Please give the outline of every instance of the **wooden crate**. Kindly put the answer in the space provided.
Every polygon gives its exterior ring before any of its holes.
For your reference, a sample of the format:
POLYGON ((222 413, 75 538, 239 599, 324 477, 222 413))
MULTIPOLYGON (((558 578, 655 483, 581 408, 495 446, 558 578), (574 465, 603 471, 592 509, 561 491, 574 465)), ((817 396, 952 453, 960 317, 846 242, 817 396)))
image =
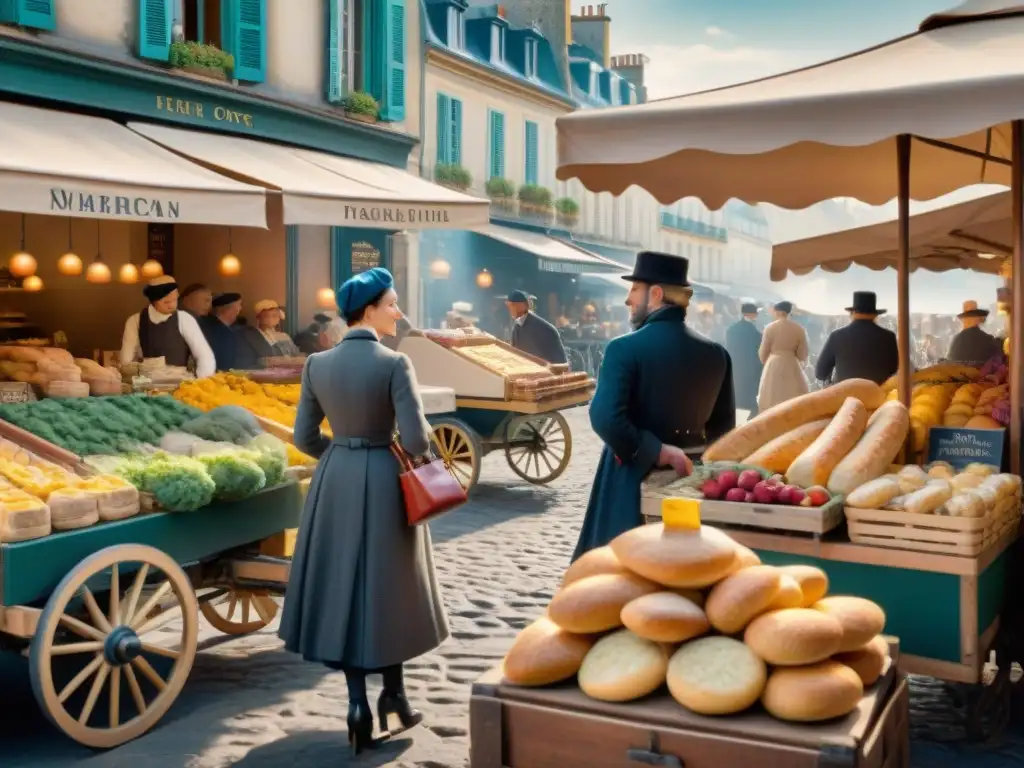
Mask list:
POLYGON ((470 768, 565 768, 570 765, 591 768, 622 768, 645 765, 667 768, 823 768, 909 768, 909 694, 906 679, 894 666, 881 681, 869 689, 857 710, 844 719, 816 725, 783 723, 758 710, 731 717, 711 718, 691 714, 664 693, 626 704, 604 703, 588 698, 573 684, 541 689, 528 689, 502 684, 500 670, 493 670, 473 685, 470 708, 470 768))
POLYGON ((995 510, 981 518, 966 518, 883 510, 875 510, 847 507, 845 512, 850 540, 854 543, 881 547, 947 554, 969 557, 976 557, 1017 526, 1020 519, 1020 502, 1018 498, 1005 499, 995 510))
MULTIPOLYGON (((840 526, 844 521, 842 497, 836 497, 822 507, 806 507, 779 505, 768 505, 710 500, 700 500, 701 521, 705 523, 728 526, 741 526, 758 529, 796 532, 822 535, 840 526)), ((641 511, 647 522, 661 522, 661 502, 667 496, 646 490, 641 500, 641 511)))

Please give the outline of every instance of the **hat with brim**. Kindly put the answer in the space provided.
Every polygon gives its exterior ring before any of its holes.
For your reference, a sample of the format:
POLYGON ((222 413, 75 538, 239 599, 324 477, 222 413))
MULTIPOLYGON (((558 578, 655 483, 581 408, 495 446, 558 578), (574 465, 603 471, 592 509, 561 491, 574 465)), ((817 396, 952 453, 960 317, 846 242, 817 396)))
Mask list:
POLYGON ((272 310, 276 310, 280 311, 280 306, 275 300, 265 299, 256 302, 254 306, 254 313, 258 315, 265 311, 272 310))
POLYGON ((168 275, 161 275, 149 281, 143 289, 144 296, 152 303, 160 300, 178 290, 178 285, 175 279, 168 275))
POLYGON ((741 307, 741 312, 743 315, 758 314, 759 312, 759 308, 756 304, 750 303, 744 303, 741 307))
POLYGON ((881 309, 877 308, 877 297, 874 292, 864 291, 854 292, 852 305, 847 307, 845 311, 852 313, 878 316, 886 313, 887 309, 881 309))
POLYGON ((241 301, 242 297, 240 293, 221 293, 214 297, 212 301, 212 307, 223 307, 241 301))
POLYGON ((956 316, 959 318, 982 318, 986 317, 990 314, 989 310, 979 308, 977 302, 972 300, 963 302, 963 311, 956 316))
POLYGON ((688 262, 686 258, 665 253, 650 251, 645 251, 638 253, 632 274, 622 276, 623 280, 641 283, 685 287, 691 286, 687 278, 688 272, 688 262))

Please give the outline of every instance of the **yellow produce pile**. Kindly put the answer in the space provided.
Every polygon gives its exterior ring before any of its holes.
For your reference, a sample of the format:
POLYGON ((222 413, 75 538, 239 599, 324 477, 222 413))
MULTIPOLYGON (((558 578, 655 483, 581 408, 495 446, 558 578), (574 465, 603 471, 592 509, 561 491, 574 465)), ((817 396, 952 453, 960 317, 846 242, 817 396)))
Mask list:
MULTIPOLYGON (((300 384, 265 384, 254 382, 243 376, 227 373, 220 373, 210 377, 192 381, 184 381, 174 393, 174 397, 180 401, 206 412, 221 406, 232 405, 243 407, 254 414, 291 428, 294 424, 300 392, 300 384)), ((296 449, 288 442, 289 466, 313 465, 316 461, 296 449)), ((323 427, 325 434, 330 435, 330 431, 325 420, 323 427)))

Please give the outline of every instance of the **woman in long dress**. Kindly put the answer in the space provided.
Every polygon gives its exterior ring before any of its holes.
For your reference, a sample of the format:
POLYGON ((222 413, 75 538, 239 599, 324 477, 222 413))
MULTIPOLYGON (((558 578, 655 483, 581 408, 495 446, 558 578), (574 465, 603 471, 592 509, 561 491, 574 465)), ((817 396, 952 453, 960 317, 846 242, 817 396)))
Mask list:
POLYGON ((400 444, 413 457, 428 453, 430 436, 412 367, 406 356, 386 348, 379 339, 395 334, 400 314, 391 274, 377 267, 348 280, 338 292, 338 306, 350 328, 341 344, 309 357, 305 363, 294 432, 295 447, 320 460, 310 486, 296 545, 279 632, 288 650, 345 673, 348 689, 348 739, 356 753, 376 745, 373 719, 366 693, 366 674, 382 673, 383 689, 376 712, 384 731, 390 715, 397 715, 405 729, 423 720, 405 696, 402 664, 439 646, 450 634, 434 570, 430 535, 427 526, 409 527, 399 481, 400 465, 389 449, 397 422, 400 444), (320 426, 326 416, 334 437, 324 436, 320 426))
POLYGON ((762 412, 773 406, 808 392, 809 388, 802 366, 808 360, 808 342, 805 329, 790 318, 792 303, 783 301, 774 306, 776 320, 766 326, 759 350, 759 358, 764 365, 758 393, 758 408, 762 412))

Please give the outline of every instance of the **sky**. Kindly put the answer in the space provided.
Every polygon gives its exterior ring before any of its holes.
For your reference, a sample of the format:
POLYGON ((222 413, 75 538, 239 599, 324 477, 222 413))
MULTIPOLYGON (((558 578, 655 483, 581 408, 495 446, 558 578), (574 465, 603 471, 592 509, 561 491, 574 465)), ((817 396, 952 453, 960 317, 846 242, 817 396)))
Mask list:
MULTIPOLYGON (((606 12, 611 18, 612 54, 643 53, 651 59, 645 75, 650 99, 664 98, 756 79, 845 55, 914 32, 923 18, 958 5, 957 0, 627 0, 610 0, 606 12)), ((774 288, 811 312, 841 313, 851 290, 876 290, 880 303, 895 309, 896 291, 894 271, 875 272, 854 268, 841 275, 816 272, 774 284, 774 288)), ((940 275, 919 271, 911 277, 911 311, 948 313, 969 298, 986 305, 993 301, 997 279, 959 271, 940 275)), ((823 222, 835 220, 812 211, 772 215, 773 222, 786 218, 775 230, 787 232, 787 239, 821 234, 823 222)), ((873 209, 855 202, 847 205, 850 215, 844 227, 862 225, 895 217, 895 203, 873 209)), ((948 205, 999 188, 991 187, 963 190, 951 196, 912 207, 912 212, 948 205)))

